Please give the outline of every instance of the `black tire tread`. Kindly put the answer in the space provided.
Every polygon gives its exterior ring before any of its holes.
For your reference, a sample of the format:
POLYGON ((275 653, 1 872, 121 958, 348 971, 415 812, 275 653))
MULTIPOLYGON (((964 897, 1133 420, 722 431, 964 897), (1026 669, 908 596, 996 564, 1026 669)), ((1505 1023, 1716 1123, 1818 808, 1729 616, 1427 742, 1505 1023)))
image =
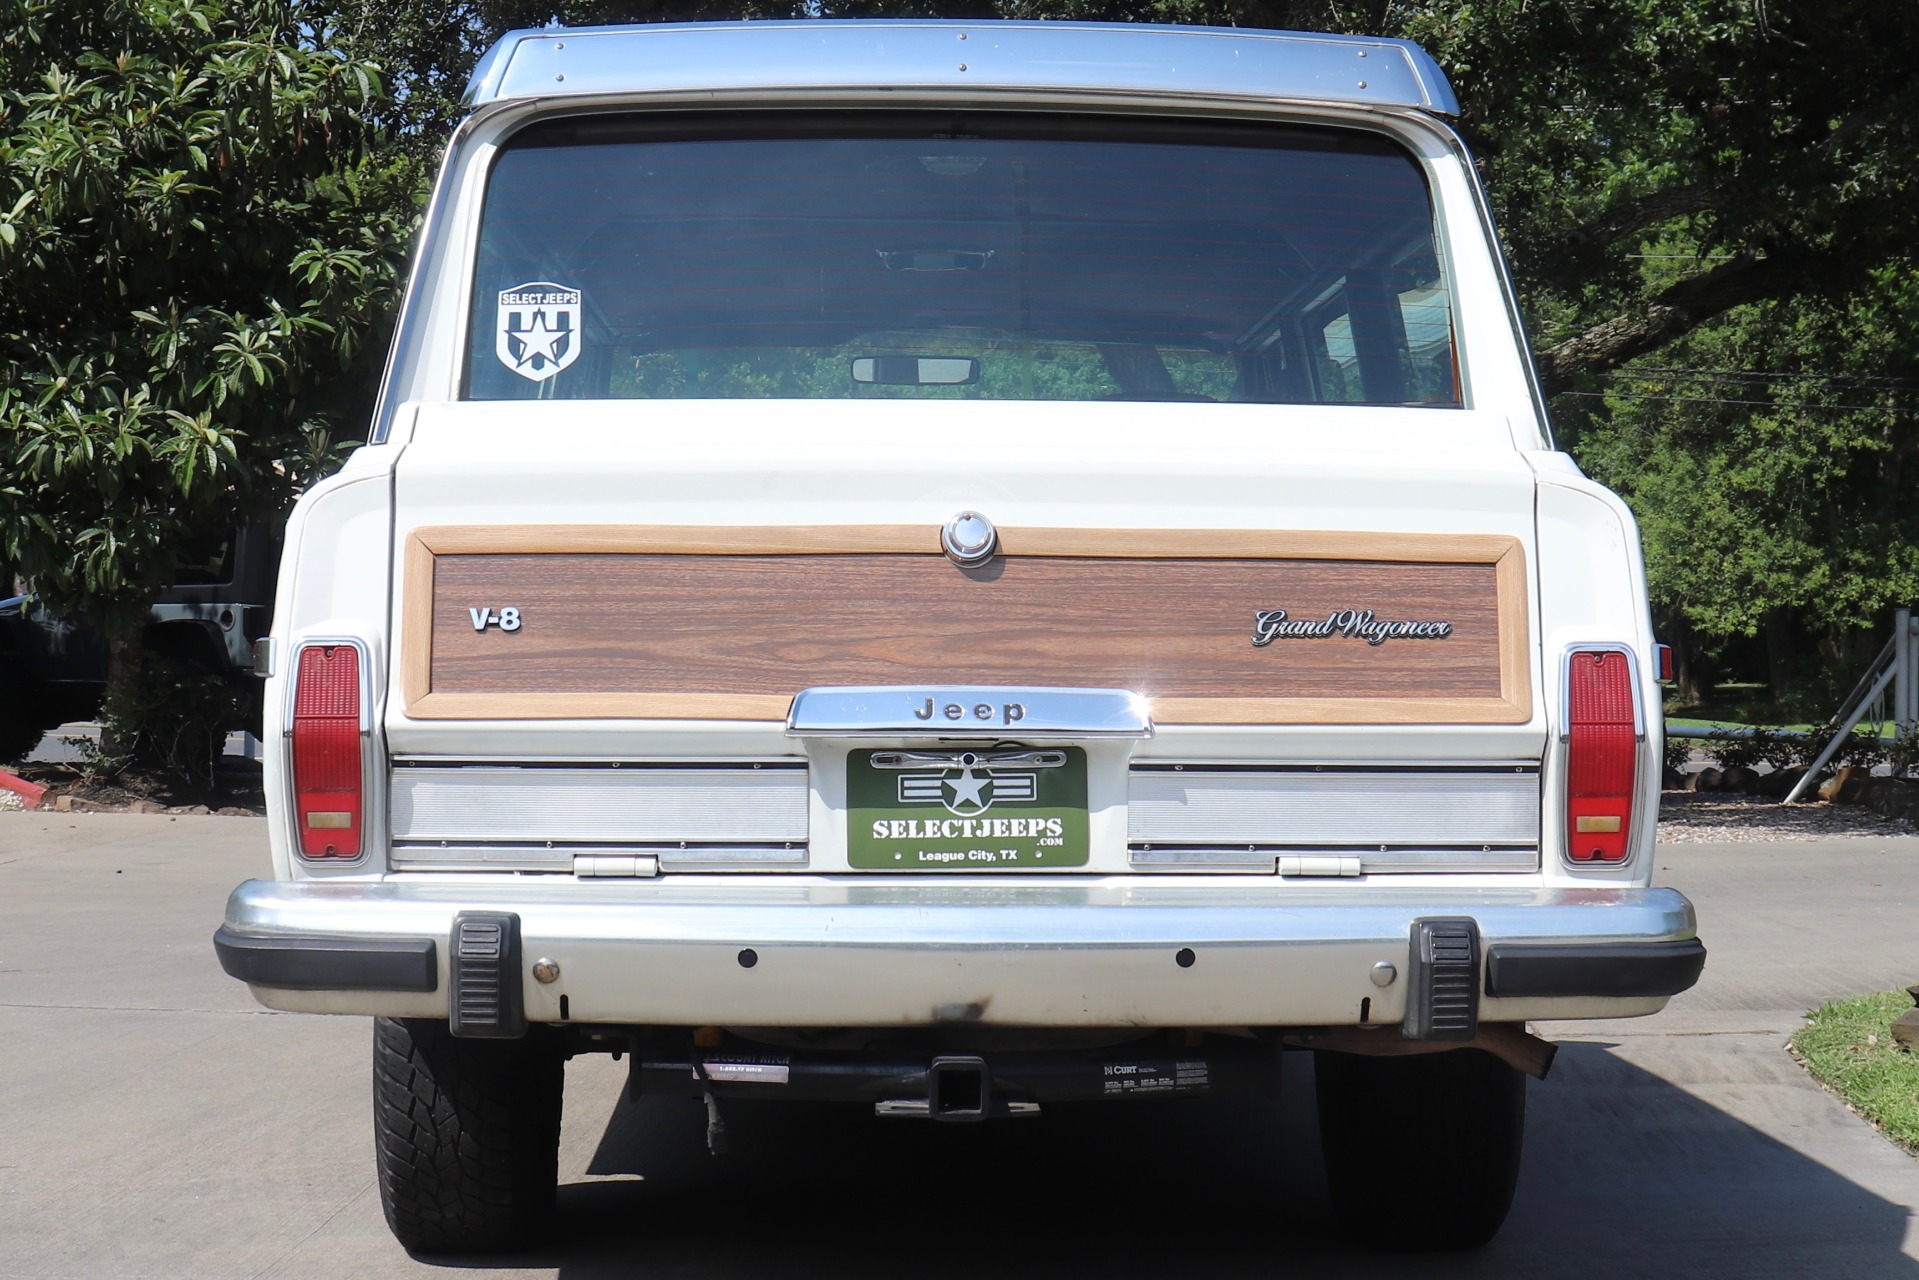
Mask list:
POLYGON ((1517 1185, 1524 1135, 1525 1077, 1498 1058, 1481 1050, 1464 1049, 1399 1057, 1373 1057, 1324 1052, 1315 1054, 1316 1088, 1324 1161, 1335 1210, 1348 1236, 1394 1250, 1460 1250, 1480 1247, 1495 1235, 1506 1218, 1517 1185))
POLYGON ((521 1040, 476 1040, 453 1037, 445 1023, 375 1019, 373 1079, 377 1170, 383 1208, 390 1230, 408 1251, 426 1253, 483 1253, 514 1249, 535 1241, 550 1223, 555 1199, 564 1061, 545 1029, 535 1027, 521 1040))

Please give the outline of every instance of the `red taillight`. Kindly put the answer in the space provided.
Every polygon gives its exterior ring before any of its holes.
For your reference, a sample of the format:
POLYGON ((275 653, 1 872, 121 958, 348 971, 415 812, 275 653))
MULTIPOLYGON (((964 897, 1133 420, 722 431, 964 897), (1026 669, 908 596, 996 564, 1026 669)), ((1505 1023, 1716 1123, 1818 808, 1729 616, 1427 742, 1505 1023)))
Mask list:
POLYGON ((292 770, 299 849, 308 858, 357 858, 361 852, 362 762, 359 654, 351 645, 314 646, 301 650, 297 667, 292 730, 292 770))
POLYGON ((1616 863, 1627 859, 1638 752, 1632 667, 1625 653, 1617 651, 1575 651, 1568 665, 1567 852, 1572 861, 1616 863))

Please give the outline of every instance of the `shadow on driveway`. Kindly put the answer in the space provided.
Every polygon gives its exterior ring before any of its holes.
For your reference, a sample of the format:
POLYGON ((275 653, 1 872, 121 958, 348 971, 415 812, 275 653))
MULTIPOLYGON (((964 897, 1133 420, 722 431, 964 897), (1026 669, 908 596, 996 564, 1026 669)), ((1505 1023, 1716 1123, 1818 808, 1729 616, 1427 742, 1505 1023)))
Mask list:
MULTIPOLYGON (((590 1166, 590 1180, 562 1187, 553 1244, 495 1265, 556 1267, 569 1280, 609 1277, 1062 1277, 1389 1276, 1919 1277, 1919 1264, 1903 1255, 1908 1211, 1593 1043, 1564 1044, 1551 1082, 1530 1084, 1527 1157, 1518 1200, 1501 1236, 1477 1255, 1404 1257, 1376 1254, 1335 1226, 1320 1171, 1308 1055, 1288 1055, 1285 1101, 1150 1102, 1051 1108, 1043 1118, 966 1126, 878 1120, 862 1109, 824 1105, 734 1104, 727 1111, 730 1153, 715 1159, 703 1149, 704 1109, 695 1100, 652 1098, 617 1105, 590 1166)), ((1447 1177, 1446 1153, 1433 1152, 1428 1176, 1447 1177)))

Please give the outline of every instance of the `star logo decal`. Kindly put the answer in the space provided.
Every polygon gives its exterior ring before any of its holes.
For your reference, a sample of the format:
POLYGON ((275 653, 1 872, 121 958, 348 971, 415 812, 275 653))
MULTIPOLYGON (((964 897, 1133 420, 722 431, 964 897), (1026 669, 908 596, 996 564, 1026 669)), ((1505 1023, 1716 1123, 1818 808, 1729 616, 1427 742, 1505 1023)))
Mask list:
POLYGON ((570 329, 552 327, 544 310, 534 312, 531 325, 513 335, 523 347, 520 364, 542 360, 558 364, 559 356, 557 349, 573 335, 570 329))
POLYGON ((533 281, 499 292, 496 326, 496 355, 502 365, 511 372, 536 383, 554 378, 580 358, 582 342, 583 296, 580 289, 548 281, 533 281))

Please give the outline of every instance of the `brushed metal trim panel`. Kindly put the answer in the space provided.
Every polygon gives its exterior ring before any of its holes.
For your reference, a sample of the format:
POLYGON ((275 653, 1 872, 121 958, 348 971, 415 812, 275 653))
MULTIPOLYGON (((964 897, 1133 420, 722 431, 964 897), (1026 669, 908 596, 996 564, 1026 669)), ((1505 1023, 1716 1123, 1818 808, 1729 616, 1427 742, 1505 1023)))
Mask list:
POLYGON ((809 780, 804 768, 521 768, 489 765, 450 768, 410 767, 394 771, 391 783, 392 832, 396 843, 430 840, 467 844, 615 842, 624 845, 657 842, 764 844, 807 841, 809 780))
POLYGON ((599 844, 456 843, 433 841, 394 846, 390 863, 395 871, 472 872, 512 871, 575 874, 577 857, 623 857, 649 860, 656 872, 804 871, 809 861, 809 849, 804 843, 671 845, 599 844))
POLYGON ((1511 847, 1531 850, 1526 865, 1535 865, 1542 809, 1540 775, 1534 766, 1515 766, 1510 770, 1453 770, 1317 771, 1309 769, 1212 771, 1199 767, 1134 769, 1129 776, 1128 840, 1135 845, 1275 846, 1289 850, 1313 848, 1388 851, 1425 846, 1462 848, 1511 847))

